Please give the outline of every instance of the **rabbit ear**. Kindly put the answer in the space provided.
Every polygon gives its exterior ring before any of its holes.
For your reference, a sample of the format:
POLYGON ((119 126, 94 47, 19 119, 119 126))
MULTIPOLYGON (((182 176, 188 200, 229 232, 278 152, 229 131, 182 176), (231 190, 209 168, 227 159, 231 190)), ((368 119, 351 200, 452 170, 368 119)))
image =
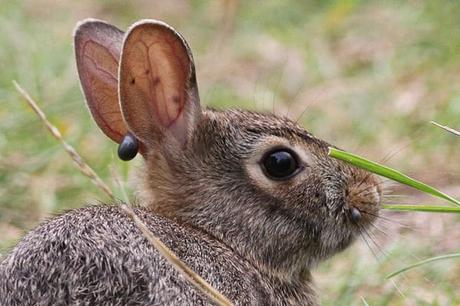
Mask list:
POLYGON ((146 145, 147 149, 158 143, 178 144, 182 146, 186 144, 201 114, 193 57, 186 42, 173 28, 162 22, 151 20, 144 20, 135 24, 128 30, 123 44, 119 70, 119 93, 122 112, 130 131, 146 145))
POLYGON ((77 68, 81 83, 82 88, 90 111, 94 119, 102 131, 110 138, 119 144, 123 137, 127 132, 127 128, 122 116, 119 104, 118 95, 118 67, 123 37, 124 33, 117 28, 102 21, 91 19, 87 19, 77 25, 74 34, 74 43, 76 58, 77 68))

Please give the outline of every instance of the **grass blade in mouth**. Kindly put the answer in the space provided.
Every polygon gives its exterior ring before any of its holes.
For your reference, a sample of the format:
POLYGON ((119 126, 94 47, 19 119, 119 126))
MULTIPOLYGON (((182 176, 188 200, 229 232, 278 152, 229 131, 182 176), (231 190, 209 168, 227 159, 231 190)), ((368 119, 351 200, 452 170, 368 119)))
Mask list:
POLYGON ((385 209, 399 211, 407 211, 420 212, 443 213, 460 213, 460 207, 443 206, 429 205, 418 205, 398 204, 384 204, 383 207, 385 209))
POLYGON ((446 200, 455 205, 460 207, 460 201, 459 201, 429 185, 422 182, 416 180, 400 172, 389 167, 376 163, 354 154, 350 153, 335 148, 329 147, 329 156, 343 161, 351 164, 355 166, 379 175, 393 180, 421 191, 446 200))

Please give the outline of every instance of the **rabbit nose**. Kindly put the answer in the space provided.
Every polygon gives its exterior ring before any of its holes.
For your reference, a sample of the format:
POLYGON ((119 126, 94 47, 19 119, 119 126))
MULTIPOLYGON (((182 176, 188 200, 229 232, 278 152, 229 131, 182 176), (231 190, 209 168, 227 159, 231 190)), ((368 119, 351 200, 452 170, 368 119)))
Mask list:
POLYGON ((353 207, 352 206, 349 210, 351 220, 354 222, 358 222, 360 221, 362 217, 361 213, 357 208, 353 207))

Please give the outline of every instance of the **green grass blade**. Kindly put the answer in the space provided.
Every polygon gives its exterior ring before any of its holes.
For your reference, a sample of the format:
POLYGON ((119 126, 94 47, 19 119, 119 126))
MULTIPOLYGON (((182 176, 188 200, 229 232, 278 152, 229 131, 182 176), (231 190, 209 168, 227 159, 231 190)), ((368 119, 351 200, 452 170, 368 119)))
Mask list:
POLYGON ((453 253, 455 254, 450 254, 433 257, 416 263, 401 269, 390 274, 385 277, 388 279, 414 268, 425 264, 440 260, 455 258, 460 258, 460 253, 453 253))
POLYGON ((422 212, 443 213, 459 213, 460 215, 460 207, 443 206, 423 205, 410 205, 404 204, 400 205, 392 204, 390 205, 383 205, 384 210, 385 209, 399 211, 407 211, 422 212))
POLYGON ((368 160, 362 157, 340 150, 330 147, 329 150, 329 156, 346 162, 358 167, 393 180, 421 191, 446 200, 460 207, 460 201, 459 201, 440 191, 431 186, 411 178, 408 176, 398 171, 388 167, 368 160))
POLYGON ((447 126, 442 125, 434 121, 430 121, 430 123, 443 129, 457 136, 460 136, 460 131, 458 131, 454 129, 447 126))

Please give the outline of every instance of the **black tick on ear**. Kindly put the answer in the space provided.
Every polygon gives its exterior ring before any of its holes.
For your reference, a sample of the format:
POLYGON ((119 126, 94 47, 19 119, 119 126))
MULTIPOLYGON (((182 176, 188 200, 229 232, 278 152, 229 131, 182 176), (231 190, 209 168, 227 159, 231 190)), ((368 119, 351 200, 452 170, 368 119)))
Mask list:
POLYGON ((118 150, 118 155, 121 160, 126 161, 132 160, 137 154, 139 150, 139 143, 136 137, 129 132, 122 138, 122 139, 119 145, 118 150))

